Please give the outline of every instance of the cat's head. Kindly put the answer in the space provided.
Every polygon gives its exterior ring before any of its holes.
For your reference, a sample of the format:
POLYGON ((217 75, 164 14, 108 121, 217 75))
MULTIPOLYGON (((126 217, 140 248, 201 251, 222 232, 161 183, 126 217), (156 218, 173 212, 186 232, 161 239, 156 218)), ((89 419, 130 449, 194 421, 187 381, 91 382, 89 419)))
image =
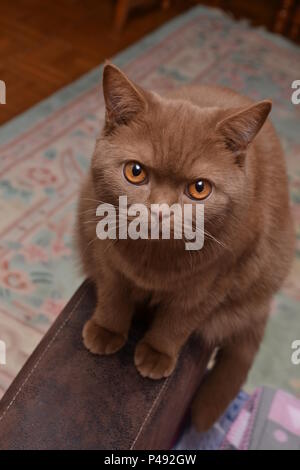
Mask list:
POLYGON ((248 187, 247 155, 248 147, 264 123, 271 109, 271 102, 265 101, 240 109, 202 108, 194 105, 191 101, 178 99, 166 99, 133 83, 115 66, 109 64, 104 67, 103 80, 103 89, 106 107, 105 125, 102 134, 98 140, 92 163, 92 171, 96 194, 99 200, 117 205, 119 196, 126 195, 129 203, 142 203, 148 206, 155 203, 205 205, 205 223, 211 233, 222 224, 226 223, 226 215, 246 204, 248 187))

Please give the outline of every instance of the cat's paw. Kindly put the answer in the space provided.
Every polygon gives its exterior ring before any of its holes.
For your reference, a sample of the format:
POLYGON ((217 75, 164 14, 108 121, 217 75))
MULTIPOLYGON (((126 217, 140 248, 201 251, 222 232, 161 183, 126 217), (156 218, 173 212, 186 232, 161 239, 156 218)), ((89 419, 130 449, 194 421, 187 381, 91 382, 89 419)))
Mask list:
POLYGON ((105 355, 112 354, 116 352, 123 347, 127 339, 124 335, 112 332, 100 326, 92 319, 90 319, 85 323, 82 334, 85 347, 92 353, 95 354, 105 355))
POLYGON ((141 340, 137 345, 135 350, 134 361, 135 365, 139 372, 143 377, 148 377, 152 379, 160 379, 169 376, 173 371, 175 367, 176 363, 176 358, 171 357, 164 353, 160 352, 153 348, 147 343, 141 340))

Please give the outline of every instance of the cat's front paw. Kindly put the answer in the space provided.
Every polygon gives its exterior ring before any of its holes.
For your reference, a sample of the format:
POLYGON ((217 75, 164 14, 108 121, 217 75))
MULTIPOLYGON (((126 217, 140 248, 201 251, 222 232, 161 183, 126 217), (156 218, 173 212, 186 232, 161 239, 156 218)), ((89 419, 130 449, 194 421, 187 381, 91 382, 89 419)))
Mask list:
POLYGON ((147 343, 141 340, 137 345, 135 350, 134 361, 135 365, 139 372, 143 377, 148 377, 152 379, 160 379, 169 376, 173 371, 175 367, 176 363, 176 358, 171 357, 164 353, 160 352, 153 348, 147 343))
POLYGON ((125 336, 118 333, 112 332, 98 325, 92 318, 85 323, 82 334, 85 347, 92 353, 95 354, 105 355, 112 354, 116 352, 123 347, 127 339, 125 336))

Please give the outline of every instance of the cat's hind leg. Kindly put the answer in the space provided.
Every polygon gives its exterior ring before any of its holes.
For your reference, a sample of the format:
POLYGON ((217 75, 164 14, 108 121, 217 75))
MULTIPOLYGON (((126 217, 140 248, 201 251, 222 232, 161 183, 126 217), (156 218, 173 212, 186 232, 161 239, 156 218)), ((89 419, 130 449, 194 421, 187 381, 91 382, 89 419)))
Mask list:
POLYGON ((195 427, 199 432, 207 431, 218 419, 223 414, 230 403, 236 396, 246 379, 253 362, 261 341, 264 327, 262 327, 256 336, 250 333, 236 339, 234 342, 226 344, 219 351, 216 359, 216 363, 212 370, 208 372, 196 395, 192 404, 192 420, 195 427))

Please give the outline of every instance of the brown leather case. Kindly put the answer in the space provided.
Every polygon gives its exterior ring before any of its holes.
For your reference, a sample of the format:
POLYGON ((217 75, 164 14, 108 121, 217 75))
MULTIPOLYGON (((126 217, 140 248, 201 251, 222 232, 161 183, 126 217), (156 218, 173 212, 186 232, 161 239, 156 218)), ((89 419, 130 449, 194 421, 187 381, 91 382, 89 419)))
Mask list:
POLYGON ((133 362, 134 345, 141 334, 140 325, 134 327, 127 345, 119 352, 111 356, 94 356, 83 347, 81 336, 83 323, 92 315, 95 304, 95 294, 92 286, 87 280, 78 290, 31 356, 0 402, 0 449, 89 449, 124 450, 135 449, 169 449, 172 444, 193 395, 202 378, 210 352, 203 349, 198 340, 192 338, 182 351, 175 371, 169 378, 157 381, 142 378, 135 369, 133 362))

